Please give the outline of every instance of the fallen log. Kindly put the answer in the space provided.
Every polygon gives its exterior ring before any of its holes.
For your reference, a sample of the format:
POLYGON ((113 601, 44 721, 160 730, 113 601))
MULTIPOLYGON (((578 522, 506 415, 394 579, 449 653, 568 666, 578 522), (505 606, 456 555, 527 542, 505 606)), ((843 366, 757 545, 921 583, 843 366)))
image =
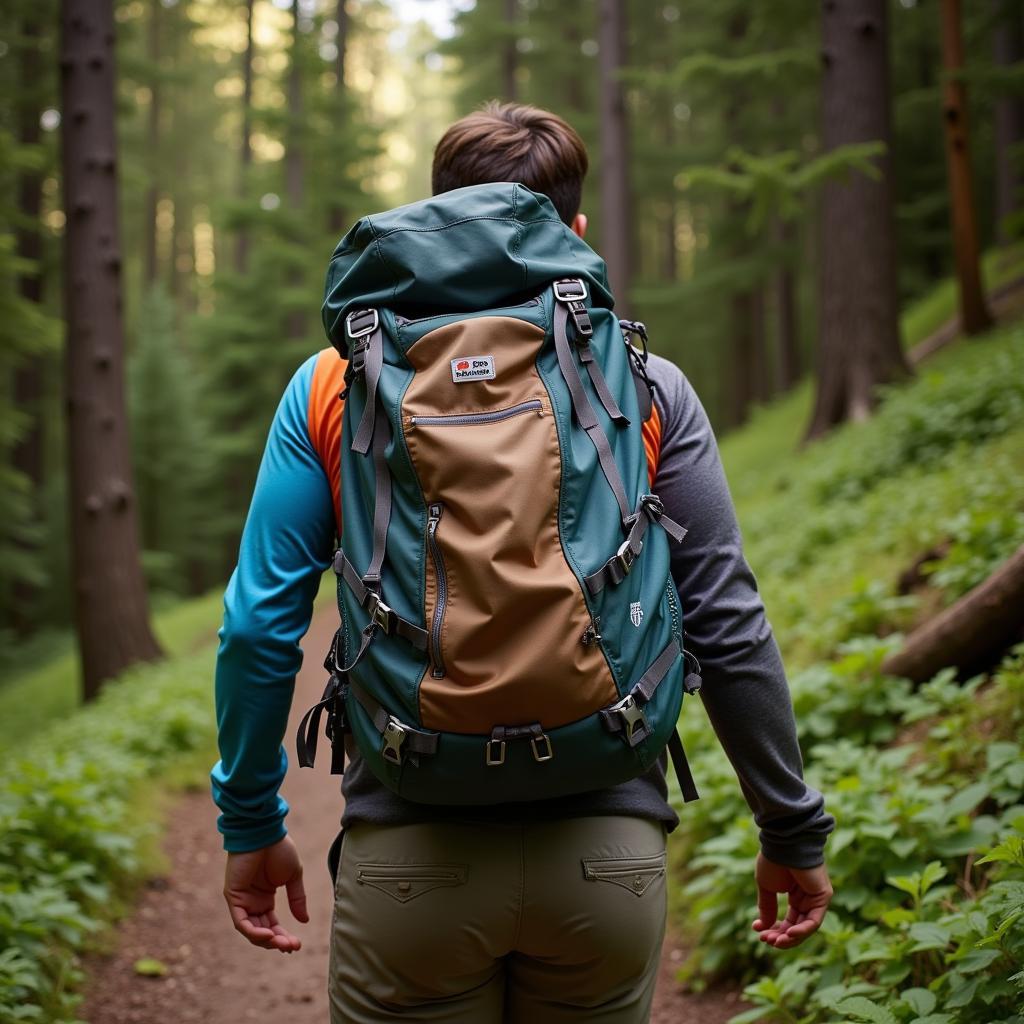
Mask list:
POLYGON ((919 683, 927 681, 944 667, 953 666, 963 670, 971 670, 990 663, 1024 634, 1024 544, 991 575, 948 608, 930 619, 907 637, 903 647, 885 659, 881 669, 888 674, 907 678, 919 683))

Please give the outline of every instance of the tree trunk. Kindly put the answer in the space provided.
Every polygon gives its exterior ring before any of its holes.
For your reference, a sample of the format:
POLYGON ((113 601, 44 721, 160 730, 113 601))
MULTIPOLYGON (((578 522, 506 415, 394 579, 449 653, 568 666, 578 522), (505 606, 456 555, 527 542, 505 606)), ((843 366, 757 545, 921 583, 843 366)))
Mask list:
POLYGON ((929 680, 944 667, 953 666, 964 671, 974 671, 989 665, 1004 651, 1024 636, 1024 546, 1021 546, 996 572, 952 605, 910 634, 903 647, 883 661, 882 669, 885 673, 921 682, 929 680))
MULTIPOLYGON (((254 13, 254 0, 246 0, 247 24, 247 42, 243 58, 243 69, 242 127, 240 145, 240 168, 238 196, 243 200, 247 198, 249 185, 248 181, 252 162, 252 149, 251 136, 254 39, 253 27, 254 13)), ((235 259, 235 268, 237 273, 244 274, 248 267, 249 245, 249 231, 244 225, 239 230, 236 240, 235 259)))
MULTIPOLYGON (((1019 169, 1023 155, 1011 153, 1024 139, 1024 99, 1015 93, 1009 94, 1004 93, 997 98, 995 108, 995 148, 996 170, 995 206, 997 234, 1001 245, 1010 242, 1006 228, 1006 218, 1019 208, 1021 187, 1024 183, 1019 169)), ((1009 0, 993 0, 993 8, 997 20, 994 29, 994 61, 997 67, 1007 69, 1024 59, 1024 22, 1018 2, 1009 0)))
POLYGON ((507 102, 517 102, 518 98, 517 77, 517 46, 516 29, 518 17, 518 0, 504 0, 504 20, 506 33, 501 52, 501 74, 503 99, 507 102))
MULTIPOLYGON (((346 113, 345 72, 346 53, 348 37, 348 17, 345 4, 347 0, 337 0, 336 21, 338 28, 336 39, 337 51, 335 66, 336 83, 335 92, 339 132, 346 113)), ((332 234, 336 235, 344 230, 348 214, 342 204, 336 202, 331 205, 328 217, 329 227, 332 234)))
POLYGON ((961 4, 959 0, 942 0, 942 33, 944 80, 943 85, 943 107, 955 264, 958 285, 961 325, 965 334, 976 334, 991 326, 992 318, 985 301, 980 272, 980 247, 973 195, 973 174, 970 159, 966 88, 961 76, 964 69, 961 4))
POLYGON ((151 91, 147 122, 149 175, 149 182, 146 194, 144 213, 145 221, 144 284, 149 287, 156 283, 158 273, 158 247, 157 216, 160 191, 159 182, 160 158, 159 150, 160 132, 161 83, 160 66, 161 0, 151 0, 148 30, 148 56, 151 78, 151 91))
MULTIPOLYGON (((289 112, 285 158, 285 182, 288 205, 294 214, 300 215, 304 202, 304 179, 305 175, 302 139, 304 111, 302 75, 300 10, 299 0, 292 0, 293 38, 287 90, 289 112)), ((288 314, 286 333, 289 338, 301 338, 305 332, 306 318, 305 312, 295 309, 288 314)), ((301 284, 301 272, 297 271, 291 275, 291 284, 301 284)))
POLYGON ((113 0, 62 0, 61 17, 62 162, 66 219, 65 238, 66 391, 73 598, 86 700, 97 694, 100 684, 138 661, 156 659, 161 652, 149 625, 147 595, 140 563, 135 504, 124 395, 124 350, 119 239, 113 0))
POLYGON ((623 86, 616 75, 625 63, 625 46, 626 28, 624 0, 599 0, 599 95, 601 172, 600 181, 601 211, 601 252, 607 267, 609 281, 620 315, 626 315, 630 307, 629 296, 632 271, 632 216, 628 169, 630 150, 629 131, 623 86))
MULTIPOLYGON (((44 391, 44 361, 39 355, 31 355, 13 371, 13 394, 15 406, 28 416, 27 428, 13 445, 12 465, 29 482, 33 521, 39 521, 42 513, 39 500, 43 485, 44 461, 43 411, 41 407, 44 391)), ((43 302, 42 258, 43 247, 40 223, 42 192, 42 173, 34 168, 22 168, 17 177, 17 206, 21 222, 14 233, 17 257, 30 265, 18 274, 18 291, 23 299, 37 305, 43 302)), ((21 27, 21 44, 18 55, 18 76, 23 87, 18 91, 17 128, 19 146, 32 147, 39 145, 41 102, 38 83, 42 74, 39 43, 42 33, 38 11, 27 15, 21 27)), ((12 624, 17 635, 25 636, 34 631, 37 625, 33 612, 38 589, 27 580, 19 579, 13 585, 12 624)))
POLYGON ((900 345, 891 156, 891 135, 887 0, 822 0, 822 140, 826 153, 848 144, 882 141, 887 151, 875 160, 880 177, 876 180, 856 170, 826 182, 823 189, 821 220, 822 239, 819 282, 819 317, 816 403, 806 438, 814 439, 843 421, 866 419, 876 402, 876 388, 910 373, 900 345))
POLYGON ((799 333, 799 321, 796 288, 796 273, 793 268, 792 251, 796 240, 794 224, 778 218, 775 223, 775 236, 782 253, 774 279, 776 324, 778 340, 777 349, 778 358, 776 379, 778 390, 782 393, 789 392, 803 377, 803 361, 799 333))

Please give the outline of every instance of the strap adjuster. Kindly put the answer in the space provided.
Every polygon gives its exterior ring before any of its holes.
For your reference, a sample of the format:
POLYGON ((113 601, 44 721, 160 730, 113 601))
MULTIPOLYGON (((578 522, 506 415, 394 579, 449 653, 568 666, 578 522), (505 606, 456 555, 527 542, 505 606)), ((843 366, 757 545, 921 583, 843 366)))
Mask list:
POLYGON ((637 703, 632 694, 627 694, 621 701, 609 708, 610 712, 618 714, 622 718, 624 738, 631 747, 636 745, 648 736, 650 732, 649 725, 642 709, 637 703))
POLYGON ((489 766, 499 766, 504 764, 506 755, 506 741, 503 739, 496 739, 492 737, 488 741, 486 745, 486 764, 489 766))
MULTIPOLYGON (((635 562, 639 552, 634 552, 630 545, 628 538, 621 544, 616 553, 615 558, 622 571, 623 576, 628 576, 635 562)), ((643 542, 640 542, 640 549, 642 550, 643 542)))
POLYGON ((383 740, 382 755, 385 760, 396 765, 402 765, 402 747, 406 738, 406 729, 398 719, 390 715, 382 736, 383 740))
POLYGON ((538 735, 531 736, 531 746, 534 758, 539 763, 550 761, 553 757, 553 751, 550 739, 547 734, 542 732, 538 735))
POLYGON ((585 301, 588 297, 588 291, 585 282, 581 279, 563 279, 555 282, 553 287, 555 298, 563 302, 572 302, 585 301))
POLYGON ((398 618, 392 608, 382 601, 379 595, 371 591, 369 597, 366 608, 372 623, 381 628, 384 633, 390 635, 398 618))
POLYGON ((346 317, 346 331, 352 340, 372 334, 379 327, 379 315, 377 309, 357 310, 349 313, 346 317), (364 322, 365 318, 370 318, 364 322))

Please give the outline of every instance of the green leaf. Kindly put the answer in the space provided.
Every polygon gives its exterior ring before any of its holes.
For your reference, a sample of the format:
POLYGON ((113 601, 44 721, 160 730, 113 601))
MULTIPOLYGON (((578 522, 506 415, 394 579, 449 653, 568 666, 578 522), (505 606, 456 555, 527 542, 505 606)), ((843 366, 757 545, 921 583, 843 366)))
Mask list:
POLYGON ((956 794, 949 802, 947 806, 951 814, 956 815, 965 814, 971 811, 988 796, 990 787, 987 782, 981 781, 967 787, 956 794))
POLYGON ((972 973, 985 969, 1002 956, 1001 951, 992 949, 973 949, 957 961, 957 969, 963 973, 972 973))
POLYGON ((916 873, 914 875, 906 876, 886 876, 886 882, 890 885, 906 893, 916 900, 919 896, 920 892, 920 875, 916 873))
POLYGON ((133 968, 136 974, 147 977, 164 977, 168 972, 168 966, 159 960, 154 958, 141 958, 134 961, 133 968))
POLYGON ((950 943, 951 931, 949 927, 932 922, 917 922, 910 927, 909 932, 911 938, 915 940, 915 945, 911 948, 911 952, 915 952, 933 949, 943 949, 950 943))
POLYGON ((950 995, 946 1000, 946 1007, 955 1009, 970 1005, 975 995, 981 979, 975 978, 967 980, 957 973, 952 973, 950 987, 950 995))
POLYGON ((729 1018, 727 1024, 755 1024, 769 1017, 774 1011, 772 1007, 756 1007, 729 1018))
POLYGON ((921 891, 922 895, 926 892, 938 881, 946 875, 946 870, 939 861, 931 861, 924 869, 921 875, 921 891))
POLYGON ((867 1024, 898 1024, 896 1017, 887 1009, 862 996, 856 996, 845 1000, 837 1005, 836 1009, 847 1017, 857 1021, 869 1022, 867 1024))
POLYGON ((987 855, 977 860, 976 864, 982 864, 992 862, 1007 862, 1014 863, 1024 866, 1024 837, 1016 836, 1011 836, 1003 842, 994 847, 987 855))
POLYGON ((923 988, 910 988, 900 993, 900 999, 907 1004, 920 1016, 924 1016, 930 1014, 937 1004, 937 998, 933 992, 923 988))

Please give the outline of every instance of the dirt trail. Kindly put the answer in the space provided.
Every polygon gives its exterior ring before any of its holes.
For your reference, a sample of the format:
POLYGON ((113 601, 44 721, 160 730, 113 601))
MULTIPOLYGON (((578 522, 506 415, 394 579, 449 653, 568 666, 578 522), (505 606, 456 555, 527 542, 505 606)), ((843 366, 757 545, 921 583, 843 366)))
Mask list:
MULTIPOLYGON (((290 767, 282 790, 290 805, 288 828, 303 856, 311 921, 304 926, 288 921, 303 939, 303 950, 288 956, 250 946, 231 926, 221 893, 223 856, 215 825, 216 811, 207 793, 186 794, 169 814, 164 843, 171 866, 167 877, 155 879, 145 889, 134 913, 120 925, 113 953, 88 957, 85 967, 90 978, 81 1017, 90 1024, 241 1024, 248 1020, 283 1019, 290 1024, 327 1024, 328 1006, 325 989, 332 892, 325 854, 337 831, 341 810, 339 779, 329 776, 329 752, 321 752, 315 769, 299 769, 292 753, 295 728, 304 710, 319 698, 324 683, 320 652, 326 650, 335 625, 331 610, 317 616, 303 645, 308 657, 297 681, 286 744, 290 752, 290 767), (142 957, 159 959, 169 970, 160 978, 136 975, 133 964, 142 957)), ((666 944, 652 1024, 722 1024, 743 1007, 732 992, 687 997, 672 980, 682 953, 671 941, 666 944)), ((289 918, 279 899, 279 911, 289 918)))

